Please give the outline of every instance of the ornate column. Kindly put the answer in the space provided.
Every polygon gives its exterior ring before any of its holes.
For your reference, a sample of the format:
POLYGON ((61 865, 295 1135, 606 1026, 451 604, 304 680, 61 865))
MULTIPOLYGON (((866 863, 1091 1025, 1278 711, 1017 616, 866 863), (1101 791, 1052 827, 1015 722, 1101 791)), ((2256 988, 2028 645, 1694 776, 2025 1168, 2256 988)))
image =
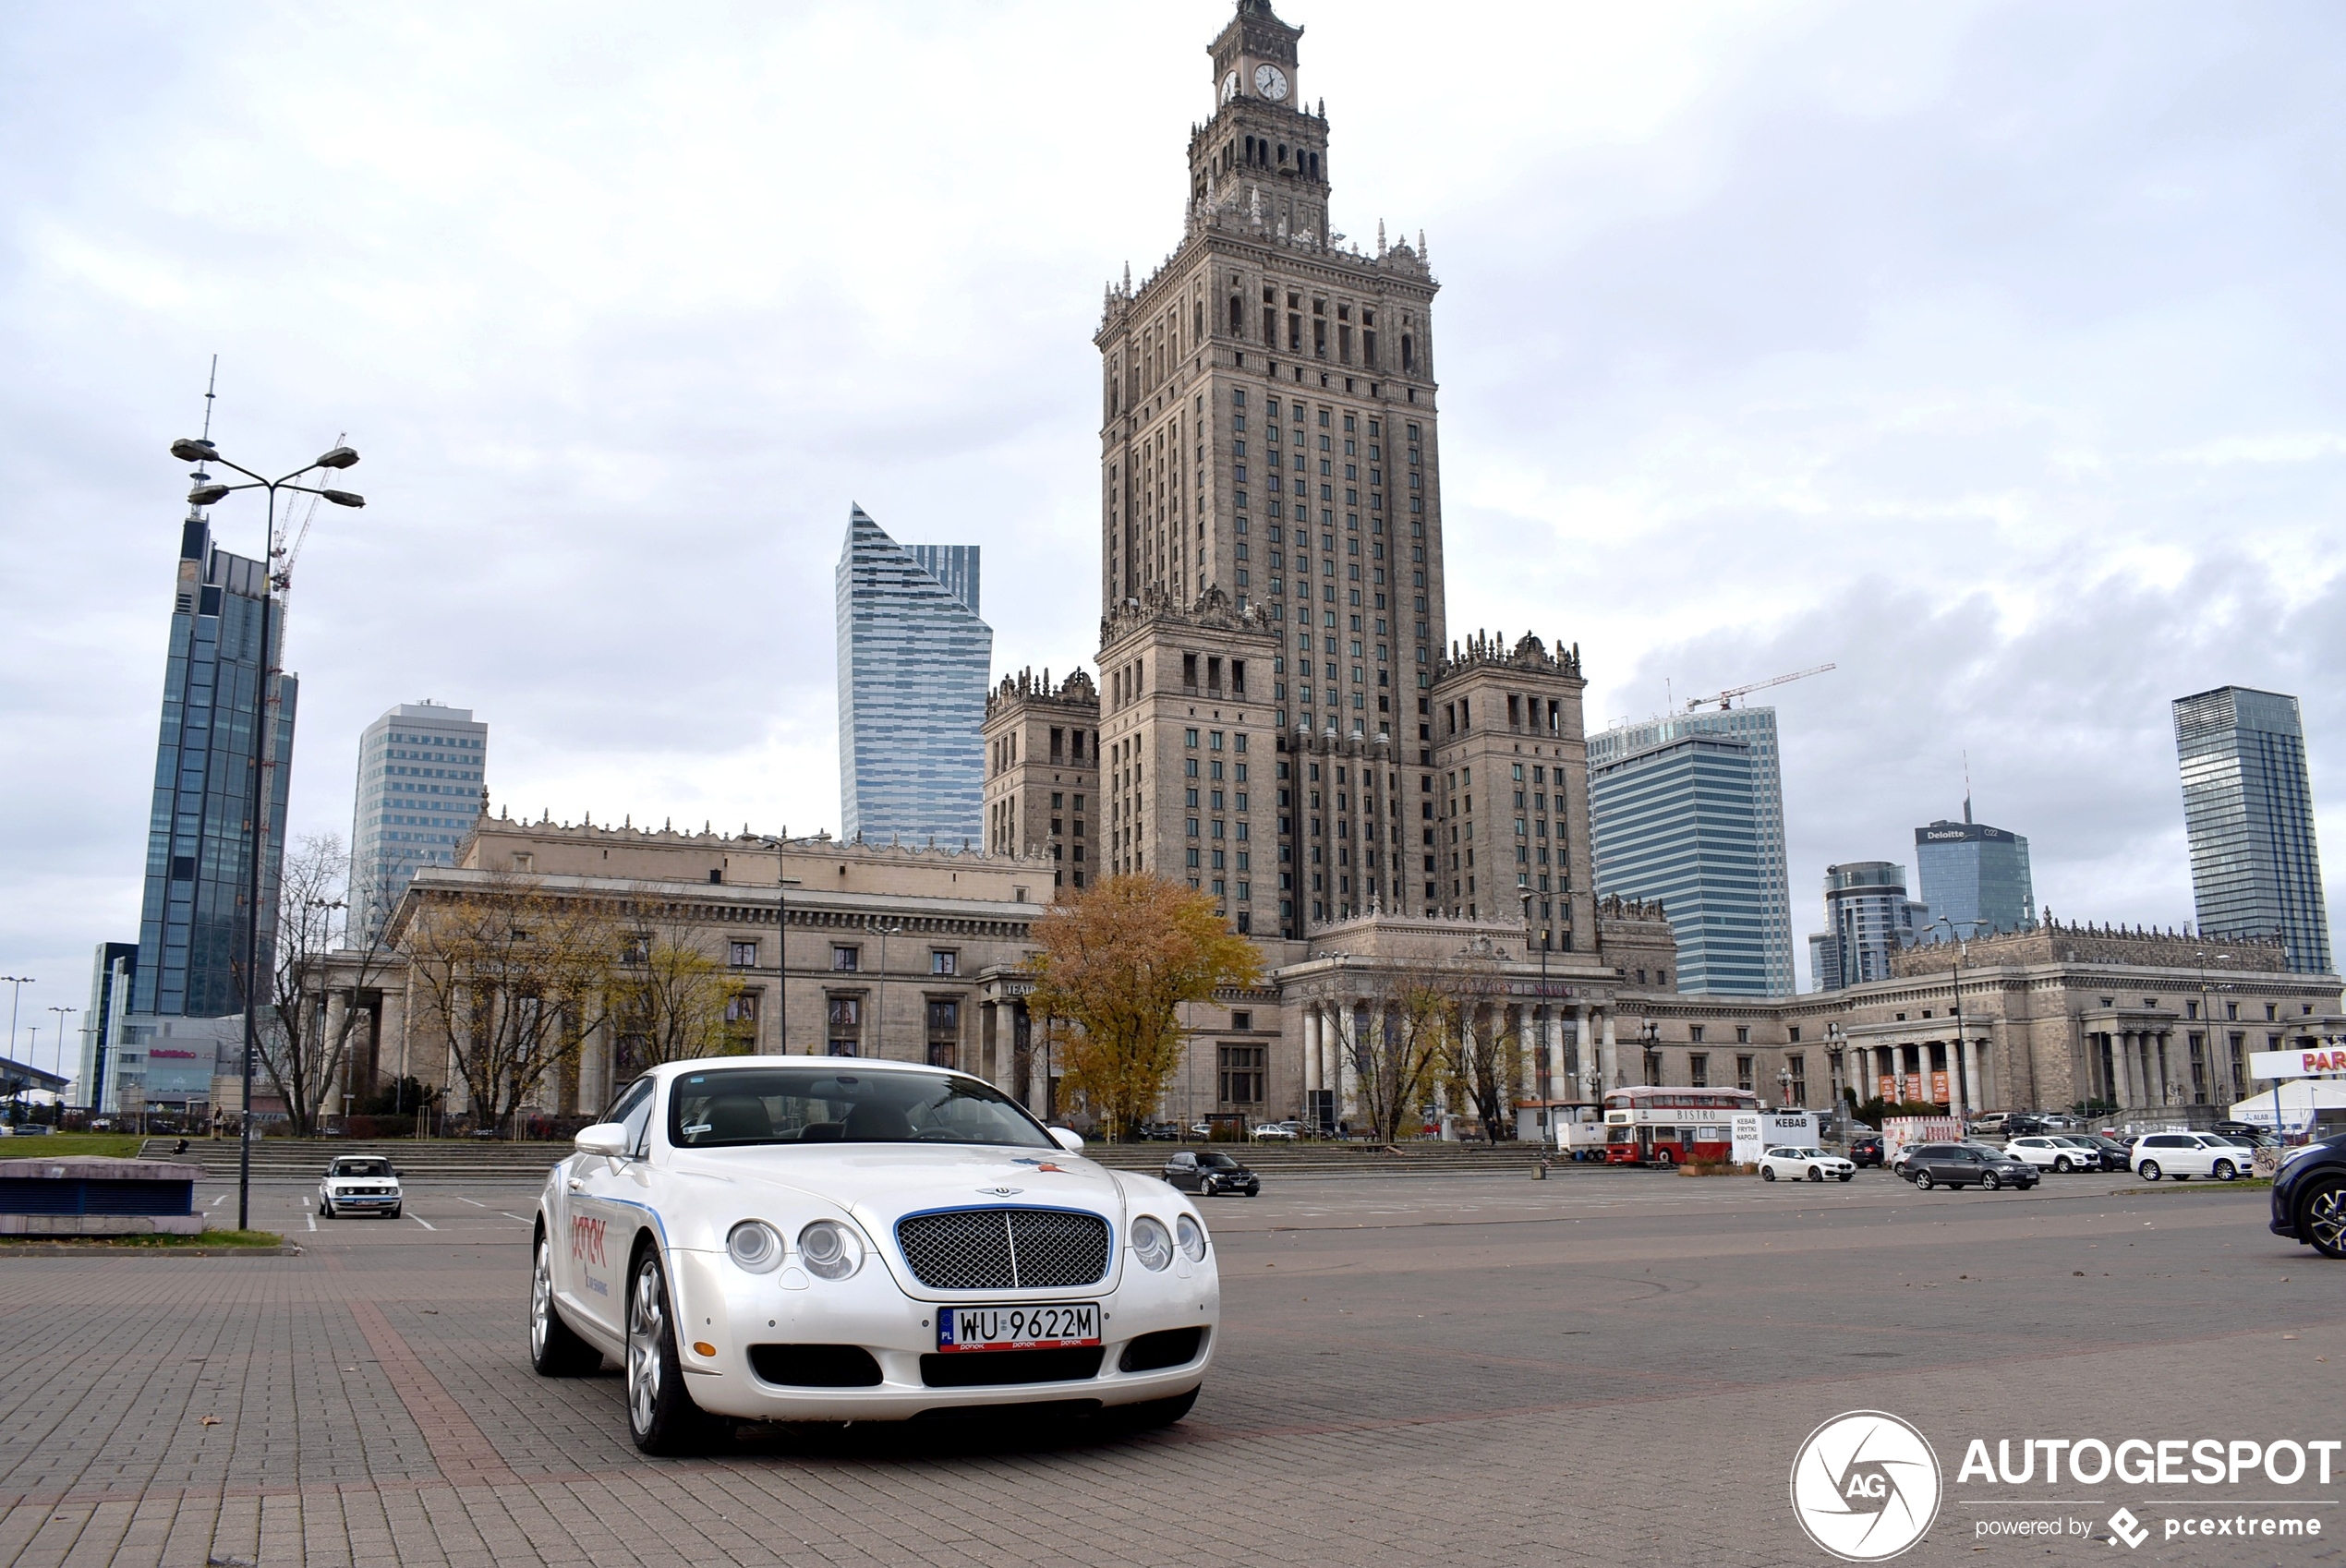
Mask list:
POLYGON ((2159 1087, 2159 1104, 2164 1107, 2183 1103, 2177 1080, 2183 1076, 2176 1072, 2170 1056, 2171 1031, 2163 1029, 2155 1031, 2152 1036, 2159 1087))
POLYGON ((1341 1004, 1340 1029, 1336 1043, 1338 1057, 1336 1085, 1338 1091, 1336 1100, 1339 1118, 1348 1120, 1357 1116, 1358 1081, 1359 1001, 1348 998, 1341 1004))
POLYGON ((1320 1056, 1321 1042, 1321 1017, 1317 1004, 1312 1004, 1303 1010, 1302 1077, 1307 1106, 1312 1104, 1308 1097, 1324 1087, 1320 1056))
POLYGON ((1596 1074, 1592 1026, 1592 1010, 1589 1003, 1581 1002, 1577 1005, 1573 1046, 1573 1067, 1577 1091, 1582 1092, 1593 1092, 1593 1097, 1601 1102, 1604 1085, 1596 1074))
POLYGON ((1563 1037, 1564 1023, 1559 1010, 1552 1006, 1546 1007, 1543 1027, 1543 1044, 1549 1069, 1549 1099, 1571 1099, 1575 1097, 1570 1091, 1566 1074, 1563 1037))
POLYGON ((1601 1088, 1608 1090, 1618 1085, 1619 1072, 1616 1045, 1614 1008, 1609 1001, 1603 1007, 1601 1059, 1602 1077, 1601 1088))
POLYGON ((1978 1042, 1967 1034, 1960 1043, 1959 1048, 1964 1073, 1966 1113, 1976 1116, 1986 1109, 1985 1098, 1979 1078, 1981 1055, 1978 1042))

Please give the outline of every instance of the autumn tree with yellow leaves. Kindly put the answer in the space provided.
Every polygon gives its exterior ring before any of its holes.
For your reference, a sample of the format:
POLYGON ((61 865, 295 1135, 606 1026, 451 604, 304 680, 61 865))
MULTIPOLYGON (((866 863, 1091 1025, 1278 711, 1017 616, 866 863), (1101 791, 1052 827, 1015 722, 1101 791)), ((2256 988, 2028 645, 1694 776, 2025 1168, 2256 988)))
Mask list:
POLYGON ((1262 980, 1262 960, 1252 943, 1227 927, 1209 895, 1147 874, 1111 875, 1053 907, 1033 928, 1038 948, 1028 966, 1037 984, 1028 1005, 1072 1028, 1064 1049, 1064 1087, 1083 1096, 1104 1121, 1110 1139, 1125 1136, 1149 1117, 1181 1058, 1180 1005, 1207 999, 1220 987, 1255 985, 1262 980))

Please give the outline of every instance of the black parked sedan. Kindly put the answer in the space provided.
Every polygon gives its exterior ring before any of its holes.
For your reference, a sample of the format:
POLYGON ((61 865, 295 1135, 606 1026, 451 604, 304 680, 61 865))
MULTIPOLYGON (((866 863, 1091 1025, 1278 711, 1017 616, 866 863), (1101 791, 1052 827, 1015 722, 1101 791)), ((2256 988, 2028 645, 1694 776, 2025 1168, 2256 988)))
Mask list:
POLYGON ((1977 1144, 1934 1143, 1921 1145, 1906 1152, 1898 1170, 1920 1190, 1941 1186, 1958 1188, 1976 1184, 1992 1191, 2007 1185, 2024 1189, 2034 1188, 2040 1177, 2033 1165, 1977 1144))
POLYGON ((1179 1189, 1197 1192, 1205 1198, 1224 1193, 1240 1193, 1252 1199, 1260 1193, 1260 1180, 1256 1175, 1227 1153, 1215 1151, 1199 1152, 1182 1152, 1169 1157, 1161 1174, 1164 1180, 1179 1189))
POLYGON ((2346 1137, 2333 1137, 2288 1154, 2272 1186, 2269 1228, 2275 1233, 2312 1246, 2326 1258, 2346 1260, 2346 1137))

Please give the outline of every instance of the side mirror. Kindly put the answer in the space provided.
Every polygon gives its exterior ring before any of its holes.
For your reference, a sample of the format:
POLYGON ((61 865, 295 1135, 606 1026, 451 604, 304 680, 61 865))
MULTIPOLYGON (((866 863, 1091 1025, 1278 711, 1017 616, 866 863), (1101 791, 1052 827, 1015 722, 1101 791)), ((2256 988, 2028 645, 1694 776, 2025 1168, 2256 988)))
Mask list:
POLYGON ((1051 1127, 1048 1130, 1056 1142, 1063 1149, 1070 1152, 1080 1152, 1086 1143, 1082 1135, 1068 1128, 1062 1127, 1051 1127))
POLYGON ((574 1140, 576 1149, 582 1152, 616 1158, 626 1158, 630 1141, 628 1129, 623 1123, 601 1123, 591 1125, 580 1130, 574 1140))

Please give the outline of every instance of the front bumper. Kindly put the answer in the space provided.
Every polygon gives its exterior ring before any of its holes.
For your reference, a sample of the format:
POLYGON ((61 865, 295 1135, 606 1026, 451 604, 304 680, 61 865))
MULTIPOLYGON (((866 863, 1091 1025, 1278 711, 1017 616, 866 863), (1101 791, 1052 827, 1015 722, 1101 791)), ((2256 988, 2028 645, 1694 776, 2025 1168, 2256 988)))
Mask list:
POLYGON ((335 1193, 331 1195, 331 1200, 335 1208, 356 1210, 372 1208, 391 1208, 399 1206, 402 1201, 402 1195, 396 1193, 385 1195, 353 1195, 335 1193))
MULTIPOLYGON (((679 1356, 695 1404, 715 1414, 756 1420, 896 1420, 940 1409, 1082 1402, 1111 1406, 1176 1396, 1200 1386, 1215 1356, 1220 1293, 1214 1252, 1200 1265, 1182 1260, 1153 1275, 1126 1257, 1111 1275, 1115 1288, 977 1294, 934 1301, 907 1296, 880 1259, 869 1257, 854 1277, 837 1283, 807 1278, 792 1263, 772 1273, 752 1274, 737 1268, 724 1252, 676 1251, 671 1257, 679 1293, 679 1356), (1046 1381, 931 1387, 923 1379, 922 1358, 937 1352, 935 1322, 939 1306, 1052 1301, 1098 1301, 1102 1310, 1102 1354, 1096 1376, 1046 1381), (791 1386, 766 1381, 751 1366, 753 1345, 853 1345, 868 1353, 879 1369, 879 1383, 853 1388, 791 1386), (1132 1373, 1119 1369, 1125 1348, 1144 1334, 1192 1327, 1204 1330, 1197 1356, 1180 1366, 1132 1373)), ((973 1359, 1000 1352, 962 1352, 953 1357, 957 1370, 973 1359)))

